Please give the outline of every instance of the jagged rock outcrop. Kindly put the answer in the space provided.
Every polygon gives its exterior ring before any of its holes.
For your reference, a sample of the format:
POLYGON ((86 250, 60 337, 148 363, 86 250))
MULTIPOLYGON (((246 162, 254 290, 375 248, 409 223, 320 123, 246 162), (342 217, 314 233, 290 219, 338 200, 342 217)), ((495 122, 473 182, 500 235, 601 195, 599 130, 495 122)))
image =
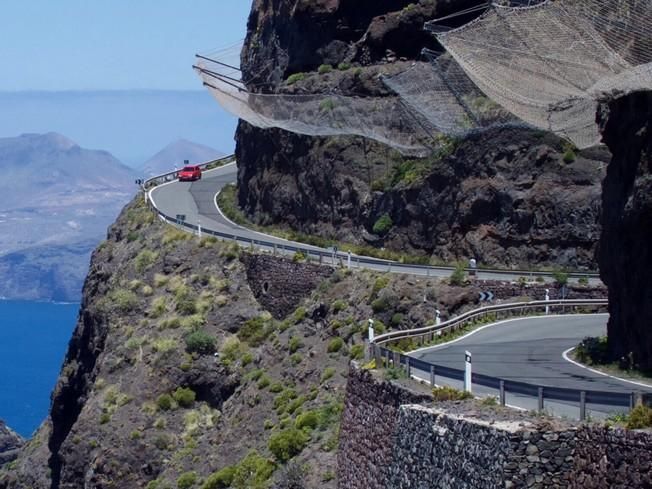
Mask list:
POLYGON ((18 454, 18 450, 23 444, 24 440, 17 434, 7 427, 5 423, 0 419, 0 467, 9 462, 14 461, 18 454))
MULTIPOLYGON (((236 134, 236 154, 238 161, 238 205, 257 223, 291 228, 301 232, 352 243, 381 247, 449 262, 473 256, 484 264, 509 267, 533 265, 596 269, 594 250, 599 237, 600 184, 610 155, 605 151, 574 152, 558 138, 536 131, 510 129, 491 131, 449 144, 444 150, 423 161, 406 158, 380 144, 357 137, 312 138, 277 130, 261 130, 241 121, 236 134), (385 213, 391 218, 391 228, 374 233, 374 226, 385 213)), ((248 34, 242 54, 244 80, 251 80, 251 89, 273 89, 291 93, 329 92, 381 97, 391 94, 379 79, 379 73, 405 70, 423 47, 435 48, 434 39, 423 31, 424 20, 481 3, 471 1, 425 2, 363 2, 335 1, 307 2, 286 0, 277 2, 256 2, 249 21, 248 34), (322 62, 336 66, 341 61, 356 67, 319 74, 312 73, 291 84, 283 81, 292 73, 315 70, 322 62)), ((464 23, 469 18, 459 17, 450 22, 464 23)))
POLYGON ((613 154, 603 185, 603 231, 600 242, 599 261, 602 280, 608 285, 610 318, 608 325, 608 344, 612 359, 619 361, 626 367, 635 367, 652 372, 652 288, 649 283, 652 279, 652 165, 652 92, 641 92, 618 98, 604 104, 598 118, 601 124, 604 142, 609 146, 613 154))

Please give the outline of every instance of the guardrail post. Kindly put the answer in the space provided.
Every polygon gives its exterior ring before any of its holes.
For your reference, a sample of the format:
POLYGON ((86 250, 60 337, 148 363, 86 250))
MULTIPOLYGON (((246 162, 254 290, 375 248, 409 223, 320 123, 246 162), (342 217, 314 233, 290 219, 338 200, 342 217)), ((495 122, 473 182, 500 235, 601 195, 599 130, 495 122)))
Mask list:
POLYGON ((376 365, 376 369, 380 369, 383 368, 382 355, 381 349, 380 346, 374 343, 373 345, 374 353, 374 357, 376 365))
POLYGON ((634 403, 635 407, 642 406, 643 404, 643 394, 640 392, 635 392, 634 395, 634 403))
POLYGON ((390 360, 391 362, 390 353, 388 350, 386 353, 386 365, 388 369, 390 366, 390 360))
POLYGON ((505 406, 506 403, 505 398, 505 384, 504 380, 500 380, 499 385, 499 402, 501 406, 505 406))
POLYGON ((430 367, 430 383, 431 387, 434 387, 435 385, 435 376, 436 374, 435 367, 436 366, 432 365, 430 367))
POLYGON ((395 351, 393 353, 393 360, 392 365, 395 369, 396 368, 400 367, 400 353, 395 351))
POLYGON ((275 255, 276 257, 277 253, 277 244, 275 243, 273 247, 273 255, 275 255))
POLYGON ((348 251, 347 256, 347 269, 351 269, 351 251, 348 251))
POLYGON ((580 420, 585 422, 586 418, 586 392, 581 390, 580 395, 580 420))
POLYGON ((538 411, 541 412, 544 410, 544 388, 539 386, 538 391, 538 411))
POLYGON ((406 371, 408 379, 412 378, 411 377, 411 367, 410 358, 409 356, 405 356, 406 371))
POLYGON ((388 265, 388 270, 386 271, 391 272, 391 261, 388 265))

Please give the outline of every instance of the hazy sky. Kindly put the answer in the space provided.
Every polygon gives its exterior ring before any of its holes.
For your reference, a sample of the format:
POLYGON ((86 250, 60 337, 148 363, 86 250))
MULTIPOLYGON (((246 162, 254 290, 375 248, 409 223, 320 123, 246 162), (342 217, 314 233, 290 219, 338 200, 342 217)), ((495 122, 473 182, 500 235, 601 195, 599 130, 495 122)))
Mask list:
POLYGON ((201 89, 201 84, 191 68, 195 54, 223 47, 244 38, 247 18, 252 0, 1 0, 0 9, 3 22, 0 31, 0 90, 166 89, 201 89))

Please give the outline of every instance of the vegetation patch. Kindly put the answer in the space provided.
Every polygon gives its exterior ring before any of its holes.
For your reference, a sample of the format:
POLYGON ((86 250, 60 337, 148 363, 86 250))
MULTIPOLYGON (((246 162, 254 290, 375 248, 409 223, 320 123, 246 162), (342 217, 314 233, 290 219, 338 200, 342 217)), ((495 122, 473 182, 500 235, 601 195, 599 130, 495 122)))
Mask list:
POLYGON ((470 399, 474 398, 470 392, 464 391, 447 386, 443 386, 439 387, 436 387, 432 389, 433 396, 435 401, 439 402, 448 401, 458 401, 470 399))
POLYGON ((292 427, 271 435, 269 440, 268 447, 277 460, 283 463, 287 462, 292 458, 301 453, 310 440, 310 435, 303 430, 292 427))
POLYGON ((202 330, 198 330, 189 334, 185 337, 186 349, 189 353, 196 353, 203 355, 212 354, 215 350, 215 345, 216 341, 213 336, 202 330))

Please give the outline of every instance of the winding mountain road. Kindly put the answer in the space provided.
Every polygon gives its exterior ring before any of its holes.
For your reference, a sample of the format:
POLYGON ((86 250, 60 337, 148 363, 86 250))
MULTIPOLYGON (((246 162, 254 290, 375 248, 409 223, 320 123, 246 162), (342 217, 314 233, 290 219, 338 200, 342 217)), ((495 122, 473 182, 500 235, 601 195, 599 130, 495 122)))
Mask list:
MULTIPOLYGON (((295 242, 253 231, 232 222, 222 215, 216 204, 216 197, 225 185, 237 182, 237 167, 235 162, 204 172, 201 180, 193 182, 179 182, 175 180, 155 187, 149 191, 149 198, 160 211, 169 216, 185 215, 185 222, 195 225, 201 224, 202 228, 209 229, 246 241, 255 240, 256 246, 269 251, 276 245, 282 253, 285 248, 299 248, 308 250, 315 255, 321 255, 325 263, 338 264, 347 262, 347 254, 340 251, 335 259, 332 250, 295 242)), ((359 266, 378 271, 388 271, 420 276, 447 277, 451 275, 453 268, 403 264, 380 259, 351 255, 351 265, 354 269, 359 266)), ((541 276, 551 281, 551 274, 523 271, 478 270, 477 277, 484 280, 515 280, 523 276, 541 276)), ((592 277, 588 280, 593 284, 600 283, 598 278, 592 277)))
MULTIPOLYGON (((589 391, 626 392, 641 392, 652 393, 652 388, 641 383, 617 379, 580 366, 568 360, 564 355, 587 336, 601 336, 606 334, 607 314, 546 316, 512 319, 493 324, 480 329, 453 342, 429 348, 419 349, 408 354, 412 357, 449 368, 464 369, 466 350, 472 354, 473 372, 503 379, 554 388, 566 388, 589 391)), ((577 416, 576 403, 556 403, 548 403, 551 410, 560 414, 577 416)), ((521 396, 518 400, 515 395, 510 402, 521 407, 536 408, 536 400, 523 401, 521 396)), ((615 411, 614 407, 594 405, 592 411, 606 414, 615 411)), ((458 387, 459 382, 451 382, 447 380, 443 382, 458 387)), ((479 393, 495 393, 488 389, 480 389, 479 393)), ((422 373, 418 377, 429 378, 422 373)))

